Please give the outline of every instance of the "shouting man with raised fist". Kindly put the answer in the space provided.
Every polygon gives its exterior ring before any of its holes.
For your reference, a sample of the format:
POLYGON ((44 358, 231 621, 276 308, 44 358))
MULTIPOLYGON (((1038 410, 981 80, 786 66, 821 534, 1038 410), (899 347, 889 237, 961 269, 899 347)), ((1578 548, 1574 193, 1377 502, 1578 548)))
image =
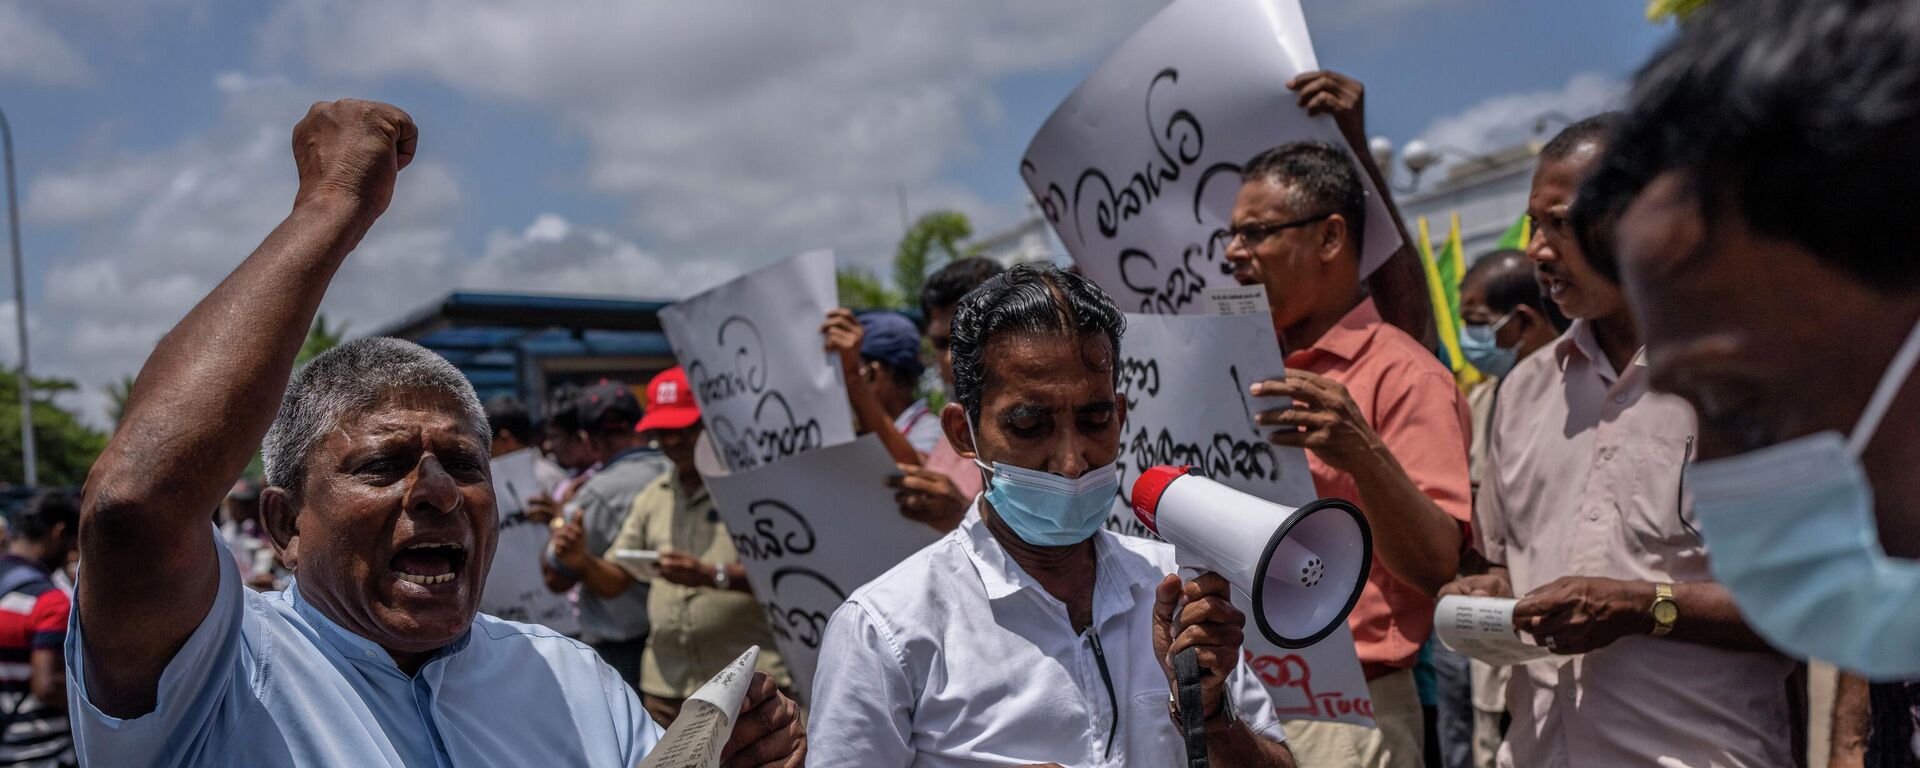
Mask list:
MULTIPOLYGON (((392 199, 396 177, 416 153, 417 131, 406 113, 385 104, 348 100, 315 105, 293 131, 299 184, 291 214, 157 345, 137 381, 119 428, 87 480, 80 530, 85 569, 67 642, 70 708, 81 763, 94 765, 397 766, 633 766, 660 737, 631 689, 586 646, 543 627, 505 621, 476 612, 497 541, 487 421, 471 385, 446 361, 409 342, 379 338, 349 341, 288 376, 331 278, 392 199), (274 548, 296 577, 284 592, 247 591, 209 516, 265 437, 262 512, 274 548)), ((724 754, 728 766, 799 766, 806 751, 796 706, 760 675, 724 754)))

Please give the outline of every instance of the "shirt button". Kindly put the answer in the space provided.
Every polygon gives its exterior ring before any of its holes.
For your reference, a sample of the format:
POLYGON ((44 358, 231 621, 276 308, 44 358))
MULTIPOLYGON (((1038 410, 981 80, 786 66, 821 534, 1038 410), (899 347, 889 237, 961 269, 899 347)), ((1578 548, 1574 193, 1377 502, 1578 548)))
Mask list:
POLYGON ((1613 399, 1616 404, 1620 404, 1625 402, 1627 398, 1626 394, 1622 393, 1620 394, 1616 394, 1613 399))

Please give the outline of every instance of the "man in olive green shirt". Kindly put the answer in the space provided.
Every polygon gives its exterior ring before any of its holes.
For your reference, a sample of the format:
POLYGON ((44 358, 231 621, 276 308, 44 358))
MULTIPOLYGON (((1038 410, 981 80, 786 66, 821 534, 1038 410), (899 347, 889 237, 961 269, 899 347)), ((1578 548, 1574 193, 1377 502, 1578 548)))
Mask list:
MULTIPOLYGON (((768 673, 781 688, 790 689, 793 681, 777 651, 763 611, 753 596, 728 530, 721 520, 694 464, 694 445, 703 428, 683 370, 677 367, 657 375, 649 384, 649 408, 636 430, 653 437, 673 467, 635 496, 630 514, 606 555, 610 559, 615 549, 655 550, 660 553, 658 577, 653 580, 647 603, 651 627, 641 665, 640 688, 647 711, 664 726, 673 722, 683 701, 750 646, 760 645, 759 669, 768 673)), ((620 568, 631 584, 634 575, 620 568)))

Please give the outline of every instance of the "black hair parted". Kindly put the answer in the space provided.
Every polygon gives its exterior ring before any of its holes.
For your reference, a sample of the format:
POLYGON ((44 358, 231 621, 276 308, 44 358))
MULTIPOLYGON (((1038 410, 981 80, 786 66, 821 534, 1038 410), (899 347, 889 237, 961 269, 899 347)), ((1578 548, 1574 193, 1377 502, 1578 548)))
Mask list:
POLYGON ((570 434, 581 429, 581 421, 578 409, 578 400, 582 389, 577 384, 563 383, 553 387, 549 394, 547 408, 547 425, 570 434))
POLYGON ((1348 235, 1356 254, 1361 253, 1366 221, 1366 195, 1359 171, 1348 152, 1329 143, 1317 141, 1298 141, 1283 144, 1259 153, 1247 162, 1240 172, 1244 181, 1264 180, 1282 184, 1290 190, 1292 204, 1302 216, 1339 213, 1345 221, 1348 235))
MULTIPOLYGON (((1108 295, 1084 277, 1045 263, 1022 263, 991 278, 963 297, 957 305, 952 323, 952 362, 956 397, 973 421, 979 418, 987 370, 985 352, 992 339, 1002 334, 1066 334, 1085 339, 1098 334, 1107 337, 1117 361, 1126 320, 1108 295)), ((1119 366, 1108 363, 1116 384, 1119 366)))
POLYGON ((928 276, 918 297, 922 324, 930 321, 933 310, 954 308, 965 295, 989 279, 1003 272, 1005 268, 995 260, 976 256, 953 261, 928 276))
POLYGON ((10 529, 15 537, 29 541, 45 541, 56 524, 64 524, 66 533, 70 536, 77 535, 79 515, 79 500, 74 493, 64 490, 51 489, 41 491, 34 496, 14 515, 10 529))
POLYGON ((1481 279, 1483 283, 1487 306, 1495 312, 1504 316, 1521 306, 1529 306, 1540 312, 1557 331, 1563 332, 1571 326, 1571 320, 1562 314, 1555 303, 1547 298, 1540 283, 1535 266, 1521 249, 1504 248, 1487 253, 1478 258, 1467 270, 1465 280, 1481 279))
POLYGON ((1589 258, 1604 274, 1618 274, 1605 237, 1585 236, 1587 229, 1602 235, 1652 179, 1671 171, 1682 172, 1709 222, 1726 209, 1736 210, 1757 233, 1800 245, 1825 262, 1883 290, 1920 287, 1920 262, 1912 252, 1920 230, 1920 86, 1920 3, 1883 0, 1745 0, 1714 2, 1680 26, 1679 34, 1636 74, 1626 114, 1595 173, 1585 182, 1575 209, 1575 230, 1603 247, 1586 249, 1589 258))
POLYGON ((1539 309, 1544 301, 1534 266, 1521 250, 1513 249, 1500 249, 1481 256, 1467 270, 1463 282, 1477 279, 1481 281, 1488 308, 1499 314, 1508 314, 1520 306, 1531 306, 1539 309))
POLYGON ((1605 146, 1613 132, 1617 130, 1624 117, 1620 111, 1607 111, 1584 118, 1567 125, 1550 139, 1539 151, 1539 160, 1559 160, 1570 156, 1583 146, 1591 144, 1605 146))
POLYGON ((489 426, 496 441, 502 433, 510 433, 524 443, 538 443, 539 437, 533 434, 533 421, 524 403, 514 396, 508 395, 501 395, 488 399, 483 405, 489 426))

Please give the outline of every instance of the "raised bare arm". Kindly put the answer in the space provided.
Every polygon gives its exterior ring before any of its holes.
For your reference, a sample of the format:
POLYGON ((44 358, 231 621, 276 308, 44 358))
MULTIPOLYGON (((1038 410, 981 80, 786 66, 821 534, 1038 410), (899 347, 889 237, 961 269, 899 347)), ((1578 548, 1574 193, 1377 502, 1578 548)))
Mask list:
POLYGON ((355 100, 315 104, 293 130, 292 148, 300 182, 291 214, 248 257, 159 342, 135 382, 121 424, 87 478, 79 536, 85 573, 78 583, 77 609, 85 626, 88 696, 107 714, 128 718, 153 710, 159 675, 210 610, 218 585, 218 572, 208 520, 270 427, 307 330, 335 272, 391 200, 396 175, 413 157, 418 133, 407 114, 389 105, 355 100))

